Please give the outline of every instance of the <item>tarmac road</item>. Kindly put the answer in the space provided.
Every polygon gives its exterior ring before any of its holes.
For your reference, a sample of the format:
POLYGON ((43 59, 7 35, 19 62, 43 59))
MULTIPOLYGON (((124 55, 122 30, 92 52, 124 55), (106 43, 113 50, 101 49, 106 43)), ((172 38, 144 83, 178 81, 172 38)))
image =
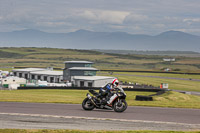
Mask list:
POLYGON ((100 110, 86 111, 82 109, 81 105, 77 104, 68 104, 34 103, 24 103, 4 102, 0 102, 0 128, 28 128, 47 129, 66 129, 97 130, 200 130, 200 109, 190 109, 170 108, 148 107, 142 107, 134 106, 128 107, 126 111, 122 113, 117 113, 111 110, 100 110))

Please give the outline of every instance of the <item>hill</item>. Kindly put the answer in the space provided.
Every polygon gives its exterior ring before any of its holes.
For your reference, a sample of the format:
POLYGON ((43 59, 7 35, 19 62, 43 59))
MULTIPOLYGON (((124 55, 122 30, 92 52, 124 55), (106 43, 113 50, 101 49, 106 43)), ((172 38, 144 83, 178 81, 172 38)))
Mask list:
POLYGON ((120 54, 125 55, 133 54, 146 55, 160 55, 165 56, 163 55, 172 56, 179 56, 194 57, 200 57, 200 53, 191 51, 144 51, 128 50, 113 50, 109 49, 111 50, 107 49, 94 49, 92 50, 104 53, 106 53, 120 54))
POLYGON ((67 33, 49 33, 31 29, 18 31, 8 32, 0 32, 0 46, 3 47, 42 47, 61 48, 84 49, 113 49, 118 50, 116 49, 127 50, 139 50, 158 51, 156 50, 163 51, 169 50, 186 51, 193 51, 200 52, 200 36, 197 36, 182 32, 176 31, 167 31, 155 36, 144 35, 140 34, 130 34, 123 32, 95 32, 84 30, 79 30, 75 32, 67 33))
POLYGON ((69 49, 47 48, 42 48, 26 47, 19 48, 15 47, 9 48, 11 47, 4 47, 0 49, 0 68, 11 67, 45 67, 64 68, 64 61, 75 60, 86 60, 94 62, 95 67, 99 69, 108 69, 131 70, 149 70, 162 71, 166 68, 170 68, 174 71, 183 72, 200 72, 200 57, 190 57, 176 56, 176 62, 164 62, 162 58, 174 58, 174 56, 156 55, 148 55, 126 54, 108 53, 104 53, 96 51, 88 50, 69 49))

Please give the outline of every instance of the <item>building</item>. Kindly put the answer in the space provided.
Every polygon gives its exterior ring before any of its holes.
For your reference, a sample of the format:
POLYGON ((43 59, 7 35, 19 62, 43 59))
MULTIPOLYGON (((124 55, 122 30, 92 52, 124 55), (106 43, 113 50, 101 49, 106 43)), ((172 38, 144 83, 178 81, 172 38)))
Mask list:
POLYGON ((14 76, 21 77, 21 78, 30 79, 30 72, 39 71, 44 71, 48 69, 38 68, 25 68, 23 69, 13 69, 12 71, 14 76))
POLYGON ((88 61, 67 61, 63 62, 65 63, 65 68, 78 67, 93 67, 91 66, 95 63, 88 61))
POLYGON ((173 61, 174 63, 175 59, 176 58, 163 58, 163 61, 168 62, 172 62, 173 61))
POLYGON ((63 78, 65 82, 69 81, 73 83, 71 84, 78 87, 101 87, 107 84, 108 83, 113 82, 111 81, 115 78, 114 77, 98 76, 96 76, 96 72, 99 70, 93 67, 92 68, 93 62, 85 61, 67 61, 63 63, 65 63, 65 67, 63 71, 63 78))
POLYGON ((78 87, 101 87, 107 84, 107 83, 111 83, 113 81, 114 77, 100 76, 73 76, 72 79, 72 84, 73 84, 78 87))
POLYGON ((92 68, 93 62, 85 61, 67 61, 63 63, 65 63, 65 69, 64 67, 63 71, 54 71, 49 69, 35 68, 15 69, 14 68, 13 73, 15 76, 22 77, 29 80, 30 83, 37 83, 35 82, 39 80, 43 81, 47 81, 49 83, 62 83, 60 82, 67 83, 72 83, 72 85, 80 87, 101 87, 111 82, 114 78, 115 77, 96 76, 96 72, 99 70, 93 67, 92 68))
POLYGON ((96 76, 96 71, 97 73, 98 69, 92 67, 93 62, 85 61, 65 61, 67 62, 63 62, 65 63, 65 67, 63 71, 63 79, 65 82, 70 81, 71 81, 72 76, 96 76))
POLYGON ((30 80, 37 80, 46 81, 50 83, 59 83, 63 81, 63 71, 57 71, 45 70, 43 71, 36 71, 30 72, 30 80))
POLYGON ((54 71, 51 69, 35 68, 25 68, 23 69, 14 69, 13 72, 14 76, 20 77, 30 80, 39 80, 46 81, 50 83, 59 83, 63 81, 63 71, 54 71))
POLYGON ((16 77, 11 76, 13 77, 7 77, 2 79, 1 82, 2 87, 6 88, 17 89, 18 86, 19 88, 20 84, 26 84, 26 79, 22 78, 16 77))

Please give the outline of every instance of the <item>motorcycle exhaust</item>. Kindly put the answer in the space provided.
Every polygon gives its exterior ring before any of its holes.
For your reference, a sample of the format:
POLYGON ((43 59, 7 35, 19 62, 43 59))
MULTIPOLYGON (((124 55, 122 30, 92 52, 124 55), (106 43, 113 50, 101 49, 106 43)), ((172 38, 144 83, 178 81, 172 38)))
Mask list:
POLYGON ((100 107, 96 105, 92 98, 93 97, 89 95, 91 94, 87 93, 86 95, 88 98, 89 99, 90 99, 93 104, 97 107, 100 107))

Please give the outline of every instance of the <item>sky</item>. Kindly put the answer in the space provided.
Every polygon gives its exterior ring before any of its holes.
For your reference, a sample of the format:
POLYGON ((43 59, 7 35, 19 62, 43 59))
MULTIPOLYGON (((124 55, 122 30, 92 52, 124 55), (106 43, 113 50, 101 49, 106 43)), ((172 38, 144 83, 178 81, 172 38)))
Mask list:
POLYGON ((9 32, 17 30, 34 29, 54 33, 64 33, 73 32, 77 30, 82 29, 99 32, 114 32, 118 31, 125 32, 133 34, 139 34, 156 35, 166 31, 172 30, 181 31, 189 33, 200 36, 200 0, 0 0, 0 32, 9 32))

